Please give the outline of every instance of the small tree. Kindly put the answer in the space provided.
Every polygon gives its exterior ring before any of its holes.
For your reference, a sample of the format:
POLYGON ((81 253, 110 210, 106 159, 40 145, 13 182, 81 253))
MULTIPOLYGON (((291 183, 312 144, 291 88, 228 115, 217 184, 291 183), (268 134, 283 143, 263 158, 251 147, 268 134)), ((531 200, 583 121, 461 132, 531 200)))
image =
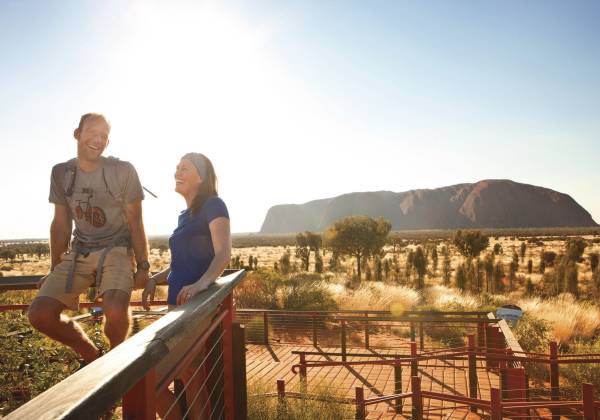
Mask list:
POLYGON ((389 221, 380 218, 376 220, 365 216, 350 216, 337 221, 325 232, 325 242, 327 246, 335 250, 341 255, 348 255, 356 258, 358 280, 361 276, 361 262, 362 258, 380 254, 386 242, 386 239, 391 229, 391 225, 389 221))
POLYGON ((309 268, 310 256, 310 248, 308 243, 308 239, 305 233, 298 233, 296 236, 296 243, 295 256, 300 259, 301 269, 307 272, 309 268))
POLYGON ((431 252, 432 268, 434 275, 437 270, 438 266, 438 255, 437 246, 434 245, 431 252))
POLYGON ((316 251, 315 256, 315 272, 318 273, 322 273, 323 271, 323 259, 320 253, 316 251))
POLYGON ((462 291, 465 290, 467 281, 467 271, 464 263, 460 263, 457 268, 455 275, 455 279, 456 287, 462 291))
POLYGON ((415 252, 413 260, 413 265, 417 274, 417 289, 422 290, 424 287, 424 277, 427 271, 428 261, 425 255, 421 246, 418 246, 415 252))
POLYGON ((597 253, 591 253, 589 256, 590 262, 590 267, 593 274, 596 270, 599 264, 599 254, 597 253))
POLYGON ((443 258, 442 267, 442 274, 444 285, 448 286, 450 285, 451 273, 451 262, 448 254, 444 254, 443 258))
POLYGON ((383 273, 382 275, 383 270, 381 258, 377 255, 375 256, 374 265, 374 276, 376 281, 382 281, 382 279, 383 273))
POLYGON ((480 231, 467 231, 457 230, 454 234, 452 239, 453 243, 461 254, 468 259, 474 258, 480 255, 480 253, 488 247, 489 243, 489 238, 481 233, 480 231))
POLYGON ((491 252, 486 255, 484 264, 484 268, 486 275, 486 290, 490 293, 494 291, 494 282, 493 278, 495 258, 495 253, 491 252))
POLYGON ((567 290, 576 297, 579 297, 578 280, 578 272, 576 264, 573 262, 568 262, 565 272, 567 286, 567 290))
POLYGON ((284 274, 288 274, 291 270, 291 254, 289 249, 286 249, 286 250, 280 259, 280 264, 281 272, 284 274))
POLYGON ((566 245, 565 256, 569 262, 578 262, 581 258, 587 245, 587 243, 581 238, 575 238, 569 240, 566 245))
POLYGON ((533 270, 533 263, 532 259, 529 259, 527 265, 528 274, 532 274, 533 270))
POLYGON ((383 267, 384 276, 386 280, 389 278, 389 274, 391 270, 391 264, 389 258, 387 258, 384 260, 383 267))
POLYGON ((499 255, 503 254, 503 249, 500 243, 495 243, 493 247, 493 251, 495 255, 499 255))
POLYGON ((500 292, 504 290, 504 285, 503 280, 505 275, 504 272, 504 267, 501 261, 497 262, 494 268, 493 279, 494 277, 494 292, 500 292))
POLYGON ((526 249, 527 247, 525 242, 522 242, 520 245, 520 257, 522 261, 525 257, 525 255, 526 249))

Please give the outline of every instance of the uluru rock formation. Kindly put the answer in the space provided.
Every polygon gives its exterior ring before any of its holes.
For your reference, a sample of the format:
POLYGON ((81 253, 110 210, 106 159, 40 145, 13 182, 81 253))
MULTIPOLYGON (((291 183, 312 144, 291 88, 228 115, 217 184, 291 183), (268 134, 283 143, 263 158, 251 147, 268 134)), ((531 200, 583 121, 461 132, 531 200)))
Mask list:
POLYGON ((384 217, 390 221, 394 230, 430 229, 483 228, 573 227, 592 227, 597 225, 588 212, 568 195, 546 188, 504 180, 485 180, 470 184, 461 184, 434 189, 423 189, 397 193, 386 191, 349 193, 332 198, 311 201, 303 204, 290 204, 276 205, 270 208, 259 233, 269 234, 305 231, 322 231, 340 218, 352 215, 366 215, 372 217, 384 217))

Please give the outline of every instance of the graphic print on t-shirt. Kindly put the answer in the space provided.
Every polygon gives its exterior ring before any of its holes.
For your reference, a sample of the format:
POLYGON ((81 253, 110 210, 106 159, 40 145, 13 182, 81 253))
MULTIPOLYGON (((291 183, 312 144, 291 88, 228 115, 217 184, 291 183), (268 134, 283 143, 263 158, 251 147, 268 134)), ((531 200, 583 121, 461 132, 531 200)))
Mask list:
POLYGON ((102 208, 93 206, 92 201, 94 194, 93 188, 83 188, 81 192, 87 196, 87 200, 76 200, 77 204, 75 208, 75 215, 78 220, 84 220, 88 223, 97 228, 103 227, 106 223, 106 216, 102 208))

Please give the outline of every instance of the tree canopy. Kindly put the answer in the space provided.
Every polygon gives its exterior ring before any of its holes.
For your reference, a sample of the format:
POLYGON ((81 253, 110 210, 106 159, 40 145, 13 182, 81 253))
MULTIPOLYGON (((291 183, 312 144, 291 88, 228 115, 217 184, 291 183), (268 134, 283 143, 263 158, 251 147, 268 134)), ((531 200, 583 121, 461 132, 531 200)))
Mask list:
POLYGON ((391 229, 390 222, 382 218, 375 219, 365 216, 351 216, 337 220, 325 233, 324 237, 326 245, 340 255, 347 255, 356 257, 358 278, 361 279, 361 260, 375 255, 379 255, 386 242, 386 239, 391 229))
POLYGON ((489 244, 489 238, 479 231, 467 231, 457 230, 454 234, 452 240, 458 251, 467 258, 474 258, 479 256, 481 252, 487 248, 489 244))

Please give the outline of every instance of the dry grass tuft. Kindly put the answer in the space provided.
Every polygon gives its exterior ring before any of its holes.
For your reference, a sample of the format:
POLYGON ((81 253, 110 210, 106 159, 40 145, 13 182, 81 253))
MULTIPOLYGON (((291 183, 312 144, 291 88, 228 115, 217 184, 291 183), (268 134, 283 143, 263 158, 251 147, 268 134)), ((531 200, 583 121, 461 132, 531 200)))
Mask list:
POLYGON ((421 299, 420 293, 414 289, 403 286, 391 285, 378 282, 363 282, 356 290, 347 290, 343 285, 332 283, 328 285, 329 290, 341 309, 372 310, 390 310, 398 315, 405 311, 409 310, 418 305, 421 299))
POLYGON ((554 339, 560 343, 567 343, 575 338, 587 339, 593 337, 600 327, 600 310, 593 304, 589 302, 576 301, 572 295, 568 294, 562 294, 556 297, 544 300, 538 297, 534 297, 520 300, 518 304, 526 313, 539 319, 547 321, 551 328, 554 339))
POLYGON ((473 311, 478 310, 482 307, 482 303, 479 298, 466 292, 462 292, 456 289, 440 285, 430 286, 426 291, 426 302, 435 308, 442 309, 450 307, 459 307, 466 311, 473 310, 473 311))

